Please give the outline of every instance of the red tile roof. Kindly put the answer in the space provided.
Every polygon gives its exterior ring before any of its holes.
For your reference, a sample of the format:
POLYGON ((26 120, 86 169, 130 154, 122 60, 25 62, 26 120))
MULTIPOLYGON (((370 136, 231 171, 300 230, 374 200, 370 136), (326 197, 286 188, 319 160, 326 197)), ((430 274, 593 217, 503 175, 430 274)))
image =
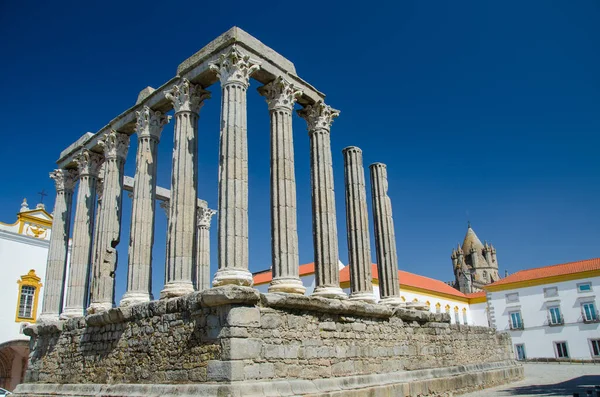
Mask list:
POLYGON ((596 270, 600 270, 600 258, 594 258, 592 259, 555 265, 522 270, 512 274, 489 285, 491 287, 512 283, 545 278, 596 270))
MULTIPOLYGON (((445 294, 463 298, 467 297, 466 295, 447 284, 442 281, 399 270, 398 274, 400 282, 400 286, 411 287, 445 294)), ((272 279, 272 272, 269 270, 254 274, 254 285, 269 283, 272 279)), ((299 272, 300 276, 308 275, 314 273, 314 262, 299 266, 299 272)), ((349 270, 349 266, 345 266, 340 272, 340 283, 349 282, 350 278, 349 270)), ((374 280, 378 280, 377 264, 372 264, 372 275, 374 280)))
POLYGON ((470 298, 475 298, 486 297, 486 291, 479 291, 477 292, 466 294, 467 298, 472 299, 470 298))

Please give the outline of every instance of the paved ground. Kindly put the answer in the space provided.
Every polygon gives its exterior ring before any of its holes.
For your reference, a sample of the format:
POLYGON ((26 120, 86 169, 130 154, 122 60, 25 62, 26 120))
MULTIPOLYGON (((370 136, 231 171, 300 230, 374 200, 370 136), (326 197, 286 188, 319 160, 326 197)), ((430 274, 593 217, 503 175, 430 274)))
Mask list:
MULTIPOLYGON (((482 397, 529 396, 533 397, 548 396, 573 396, 573 392, 579 392, 580 397, 586 397, 586 391, 594 388, 594 385, 600 385, 600 365, 596 364, 525 364, 525 380, 498 387, 461 395, 464 397, 482 397)), ((593 396, 596 397, 595 391, 593 396)))

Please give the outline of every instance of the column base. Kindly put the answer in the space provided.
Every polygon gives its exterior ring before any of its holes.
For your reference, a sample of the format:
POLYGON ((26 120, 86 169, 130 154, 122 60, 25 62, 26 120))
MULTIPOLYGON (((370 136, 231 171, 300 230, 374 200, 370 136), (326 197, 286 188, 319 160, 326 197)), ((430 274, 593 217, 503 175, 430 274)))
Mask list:
POLYGON ((335 299, 347 299, 348 297, 344 291, 340 287, 328 286, 320 286, 316 287, 311 296, 315 296, 328 298, 335 299))
POLYGON ((353 293, 349 296, 349 300, 356 301, 360 301, 368 303, 373 303, 377 302, 372 292, 355 292, 357 293, 353 293))
POLYGON ((299 294, 303 295, 305 293, 306 289, 299 278, 278 278, 272 280, 268 288, 268 293, 288 293, 299 294))
POLYGON ((400 297, 392 296, 394 297, 389 297, 383 298, 378 302, 381 304, 387 305, 389 306, 404 307, 406 306, 406 302, 404 302, 400 297))
POLYGON ((140 292, 128 291, 123 296, 119 304, 119 306, 125 307, 140 303, 144 303, 153 300, 152 294, 144 292, 140 292))
POLYGON ((95 302, 90 304, 90 306, 86 309, 86 313, 87 315, 101 313, 109 310, 113 308, 113 304, 108 302, 95 302))
POLYGON ((65 308, 65 310, 60 314, 59 319, 62 320, 66 320, 79 317, 84 317, 84 312, 83 308, 65 308))
POLYGON ((193 284, 190 282, 185 282, 179 281, 177 282, 170 282, 166 284, 163 289, 160 293, 160 299, 165 299, 182 296, 192 293, 194 290, 193 284))
POLYGON ((54 322, 59 320, 59 313, 41 313, 37 321, 40 322, 54 322))
POLYGON ((251 273, 247 269, 225 268, 217 271, 214 278, 212 283, 213 287, 216 287, 231 284, 242 286, 253 286, 253 278, 251 273))

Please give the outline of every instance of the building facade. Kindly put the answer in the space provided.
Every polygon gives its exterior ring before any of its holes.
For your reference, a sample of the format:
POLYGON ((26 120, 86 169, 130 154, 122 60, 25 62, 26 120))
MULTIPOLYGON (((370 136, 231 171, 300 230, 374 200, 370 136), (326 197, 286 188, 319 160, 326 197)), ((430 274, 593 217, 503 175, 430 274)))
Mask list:
POLYGON ((597 296, 600 292, 600 258, 519 271, 497 282, 486 287, 491 325, 497 329, 511 333, 516 359, 600 360, 600 317, 598 313, 598 300, 597 296))
POLYGON ((25 336, 22 331, 25 326, 36 322, 41 311, 47 256, 51 232, 52 216, 47 212, 42 204, 38 204, 35 209, 30 209, 24 200, 18 213, 16 222, 10 224, 0 222, 0 271, 2 275, 0 279, 0 317, 2 325, 0 329, 0 387, 11 390, 22 380, 27 363, 29 352, 29 337, 25 336))

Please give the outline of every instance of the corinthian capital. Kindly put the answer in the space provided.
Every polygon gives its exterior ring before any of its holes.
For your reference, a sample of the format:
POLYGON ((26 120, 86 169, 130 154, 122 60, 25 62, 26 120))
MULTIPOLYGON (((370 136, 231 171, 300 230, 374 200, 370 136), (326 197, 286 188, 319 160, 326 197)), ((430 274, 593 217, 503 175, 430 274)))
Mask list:
POLYGON ((210 92, 203 89, 198 85, 193 84, 188 80, 183 77, 178 85, 174 85, 172 89, 165 91, 165 97, 172 102, 175 112, 175 113, 187 111, 197 113, 199 112, 204 100, 210 98, 210 92))
POLYGON ((137 120, 136 123, 136 131, 139 138, 154 138, 159 142, 163 128, 170 120, 172 116, 167 116, 159 111, 154 111, 147 106, 144 106, 141 111, 136 111, 137 120))
POLYGON ((73 170, 57 169, 50 173, 50 178, 54 180, 57 192, 69 191, 73 192, 77 179, 77 171, 73 170))
POLYGON ((211 219, 217 212, 216 210, 208 209, 210 208, 199 207, 198 210, 198 227, 203 227, 210 228, 211 219))
POLYGON ((78 169, 79 177, 86 176, 98 177, 101 166, 103 162, 103 157, 96 153, 91 152, 87 149, 83 149, 77 156, 74 161, 76 162, 78 169))
POLYGON ((302 96, 302 91, 297 88, 291 83, 279 76, 276 79, 265 85, 258 88, 258 92, 265 97, 268 104, 269 110, 284 109, 291 112, 298 97, 302 96))
POLYGON ((111 129, 111 132, 104 134, 103 138, 99 142, 100 146, 103 148, 105 157, 107 159, 115 159, 123 161, 125 160, 128 152, 130 138, 127 134, 121 133, 111 129))
POLYGON ((305 108, 297 111, 298 115, 306 120, 309 131, 315 131, 321 129, 329 131, 334 118, 339 117, 340 111, 334 109, 327 105, 323 101, 319 101, 314 104, 306 106, 305 108))
POLYGON ((239 84, 247 88, 249 84, 249 79, 252 74, 260 68, 260 63, 249 56, 241 53, 234 45, 228 52, 219 56, 218 62, 209 65, 210 70, 215 71, 221 82, 222 86, 229 84, 239 84))

